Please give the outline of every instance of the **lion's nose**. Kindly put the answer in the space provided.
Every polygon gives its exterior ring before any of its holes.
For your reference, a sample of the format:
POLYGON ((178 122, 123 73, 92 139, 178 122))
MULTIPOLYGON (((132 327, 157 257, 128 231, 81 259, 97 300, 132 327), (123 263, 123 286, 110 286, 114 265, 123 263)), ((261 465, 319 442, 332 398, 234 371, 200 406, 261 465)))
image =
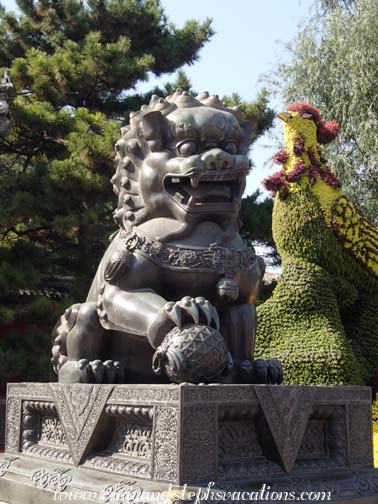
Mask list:
POLYGON ((207 170, 219 170, 232 168, 234 166, 235 160, 234 156, 218 148, 214 148, 204 153, 201 158, 204 163, 207 170))

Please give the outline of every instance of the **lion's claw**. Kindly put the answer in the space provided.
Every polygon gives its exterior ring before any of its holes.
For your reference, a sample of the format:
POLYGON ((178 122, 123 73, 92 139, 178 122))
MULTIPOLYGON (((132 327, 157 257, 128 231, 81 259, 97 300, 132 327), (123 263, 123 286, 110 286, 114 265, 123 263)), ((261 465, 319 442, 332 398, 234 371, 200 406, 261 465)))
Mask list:
MULTIPOLYGON (((209 325, 210 327, 213 317, 213 308, 210 302, 204 298, 202 297, 196 297, 195 302, 205 316, 206 317, 207 325, 209 325)), ((219 321, 219 316, 218 319, 219 321)))
POLYGON ((214 327, 219 332, 220 325, 218 313, 208 300, 202 297, 193 298, 186 296, 180 300, 167 302, 158 313, 155 319, 148 328, 147 336, 149 341, 153 348, 157 348, 162 342, 167 333, 175 327, 177 327, 181 330, 183 325, 188 324, 194 324, 196 325, 203 324, 214 327))
POLYGON ((214 322, 214 326, 217 331, 219 331, 220 327, 220 321, 218 313, 216 309, 212 305, 212 318, 214 322))
POLYGON ((168 302, 164 307, 165 310, 169 317, 176 326, 177 326, 180 330, 182 326, 181 313, 180 308, 173 302, 168 302))
POLYGON ((191 317, 196 325, 200 324, 199 323, 199 311, 197 306, 195 300, 187 296, 182 299, 182 300, 178 302, 178 304, 181 308, 183 310, 191 317))
MULTIPOLYGON (((123 383, 125 371, 123 366, 118 361, 106 360, 104 363, 100 360, 89 361, 86 359, 81 359, 75 363, 79 370, 81 383, 123 383)), ((72 364, 73 361, 68 361, 72 364)))
POLYGON ((196 325, 200 324, 202 319, 207 325, 212 326, 217 330, 219 330, 219 317, 216 310, 209 301, 202 297, 193 298, 186 296, 179 301, 173 303, 174 309, 178 309, 181 315, 180 319, 182 324, 186 317, 188 322, 193 323, 196 325))

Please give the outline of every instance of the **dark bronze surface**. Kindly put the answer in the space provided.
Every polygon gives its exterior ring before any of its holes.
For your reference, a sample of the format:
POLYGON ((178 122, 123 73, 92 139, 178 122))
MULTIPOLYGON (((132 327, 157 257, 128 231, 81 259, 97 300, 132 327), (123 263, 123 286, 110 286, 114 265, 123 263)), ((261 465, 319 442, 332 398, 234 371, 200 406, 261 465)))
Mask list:
POLYGON ((252 362, 256 328, 255 303, 265 269, 264 261, 256 255, 251 244, 243 240, 238 232, 238 213, 250 165, 247 153, 254 131, 254 125, 244 119, 241 111, 228 108, 216 97, 203 93, 195 98, 186 92, 178 91, 165 99, 153 96, 149 104, 137 112, 130 114, 130 125, 122 129, 122 137, 117 143, 116 172, 111 181, 119 203, 113 215, 119 228, 101 262, 85 302, 70 307, 56 325, 53 335, 53 364, 61 382, 95 382, 99 383, 148 382, 180 381, 281 382, 282 370, 276 361, 252 362))

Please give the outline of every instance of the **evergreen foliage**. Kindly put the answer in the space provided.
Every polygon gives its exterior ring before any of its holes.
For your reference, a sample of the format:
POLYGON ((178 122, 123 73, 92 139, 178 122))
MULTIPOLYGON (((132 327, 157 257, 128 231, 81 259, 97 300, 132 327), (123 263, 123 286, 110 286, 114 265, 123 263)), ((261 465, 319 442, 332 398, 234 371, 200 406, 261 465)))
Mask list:
POLYGON ((283 360, 285 384, 359 384, 367 381, 378 359, 378 350, 376 346, 376 335, 370 330, 378 321, 375 313, 370 312, 369 301, 369 286, 372 293, 375 283, 370 275, 362 270, 341 248, 331 230, 326 224, 317 198, 309 189, 289 195, 284 201, 276 200, 273 212, 273 233, 284 267, 272 297, 258 307, 258 324, 257 355, 266 358, 277 358, 283 360), (370 328, 360 329, 356 333, 351 326, 346 333, 346 317, 357 324, 350 311, 357 298, 357 287, 367 292, 360 302, 367 306, 361 313, 365 317, 371 314, 367 323, 370 328))
POLYGON ((48 0, 36 2, 23 0, 18 3, 21 15, 0 11, 0 66, 11 68, 11 76, 19 92, 12 111, 16 127, 0 147, 0 160, 2 165, 0 223, 2 234, 1 262, 6 271, 3 276, 10 289, 39 286, 46 275, 75 275, 77 293, 84 295, 98 258, 105 245, 111 219, 111 196, 109 180, 113 170, 113 144, 118 135, 119 121, 125 122, 128 112, 147 98, 131 92, 138 81, 146 79, 149 71, 157 75, 173 71, 185 63, 193 63, 197 58, 199 50, 212 34, 209 19, 201 24, 191 20, 180 30, 170 25, 158 1, 108 1, 48 0), (12 257, 11 266, 6 256, 12 257))
MULTIPOLYGON (((19 0, 20 13, 16 14, 0 9, 0 67, 9 67, 18 95, 11 105, 15 125, 11 133, 0 143, 0 297, 2 322, 33 322, 41 313, 35 308, 42 303, 49 306, 42 321, 45 325, 45 348, 39 350, 49 356, 49 333, 56 317, 58 301, 38 295, 41 289, 57 290, 57 284, 66 279, 67 290, 75 298, 83 298, 114 226, 112 222, 113 198, 109 181, 113 172, 113 145, 119 134, 119 126, 127 122, 128 113, 146 101, 153 92, 141 96, 132 90, 138 82, 147 78, 150 71, 157 76, 174 71, 185 63, 194 63, 202 46, 211 38, 212 32, 210 20, 203 22, 189 21, 180 30, 169 22, 158 0, 90 0, 86 2, 78 0, 19 0), (32 303, 21 303, 17 295, 20 289, 30 290, 32 303)), ((1 339, 1 352, 10 352, 9 337, 1 339)), ((17 348, 29 348, 24 334, 19 336, 22 342, 17 348)), ((25 360, 24 371, 29 368, 25 360)))
MULTIPOLYGON (((116 228, 111 216, 116 202, 109 182, 113 172, 113 146, 119 135, 119 127, 127 124, 130 111, 139 109, 153 94, 168 95, 177 87, 190 89, 190 83, 184 73, 179 69, 176 82, 166 84, 164 89, 153 89, 145 94, 136 93, 135 86, 151 74, 158 76, 176 71, 184 64, 192 64, 198 59, 199 51, 213 34, 210 19, 201 23, 191 19, 180 29, 170 23, 159 0, 17 0, 20 13, 10 13, 0 6, 0 67, 9 67, 19 96, 12 102, 13 130, 0 144, 0 324, 17 322, 37 323, 44 336, 38 343, 39 353, 49 355, 49 334, 63 305, 84 299, 99 260, 107 246, 109 236, 116 228), (19 297, 20 290, 31 295, 19 297)), ((256 118, 259 135, 272 124, 273 112, 268 108, 266 93, 262 92, 254 103, 241 102, 249 118, 256 118)), ((0 357, 9 350, 13 336, 0 339, 0 357)), ((27 334, 22 330, 15 352, 21 351, 27 334)), ((23 373, 28 372, 28 362, 24 361, 23 373)))
MULTIPOLYGON (((281 259, 277 252, 272 233, 272 213, 274 200, 270 197, 263 197, 261 190, 257 189, 254 193, 243 198, 240 214, 241 227, 240 232, 243 237, 252 241, 256 247, 256 245, 263 247, 262 251, 258 250, 259 255, 263 255, 267 266, 279 266, 281 263, 281 259)), ((260 302, 271 294, 272 284, 267 288, 264 283, 263 290, 259 295, 258 302, 260 302)))

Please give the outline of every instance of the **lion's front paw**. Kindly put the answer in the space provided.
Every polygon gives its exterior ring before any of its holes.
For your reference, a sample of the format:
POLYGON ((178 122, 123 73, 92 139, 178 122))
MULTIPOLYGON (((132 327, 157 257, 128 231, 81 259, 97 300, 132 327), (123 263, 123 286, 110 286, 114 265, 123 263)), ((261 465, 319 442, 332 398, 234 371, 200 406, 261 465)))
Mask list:
POLYGON ((281 384, 283 379, 283 370, 281 362, 276 359, 269 359, 267 360, 261 359, 255 360, 246 360, 241 362, 239 374, 244 383, 255 384, 281 384))
POLYGON ((125 376, 125 370, 121 363, 117 361, 107 360, 103 362, 100 360, 96 360, 89 362, 83 359, 78 362, 81 373, 84 382, 91 383, 123 383, 125 376))
POLYGON ((163 308, 168 317, 169 317, 180 330, 185 323, 194 322, 195 326, 204 321, 208 326, 212 326, 217 330, 219 330, 219 317, 216 310, 209 301, 202 297, 192 298, 187 296, 176 302, 168 302, 163 308))
POLYGON ((152 346, 156 348, 160 345, 166 334, 175 327, 181 328, 188 323, 194 323, 196 325, 203 324, 212 327, 217 331, 219 331, 220 324, 217 310, 213 307, 209 301, 202 297, 192 298, 187 296, 176 302, 167 302, 159 312, 157 316, 148 329, 148 338, 152 346))
POLYGON ((125 370, 120 362, 108 360, 103 362, 100 360, 89 361, 86 359, 81 359, 78 361, 70 360, 65 363, 59 371, 59 382, 68 383, 124 383, 125 375, 125 370))

